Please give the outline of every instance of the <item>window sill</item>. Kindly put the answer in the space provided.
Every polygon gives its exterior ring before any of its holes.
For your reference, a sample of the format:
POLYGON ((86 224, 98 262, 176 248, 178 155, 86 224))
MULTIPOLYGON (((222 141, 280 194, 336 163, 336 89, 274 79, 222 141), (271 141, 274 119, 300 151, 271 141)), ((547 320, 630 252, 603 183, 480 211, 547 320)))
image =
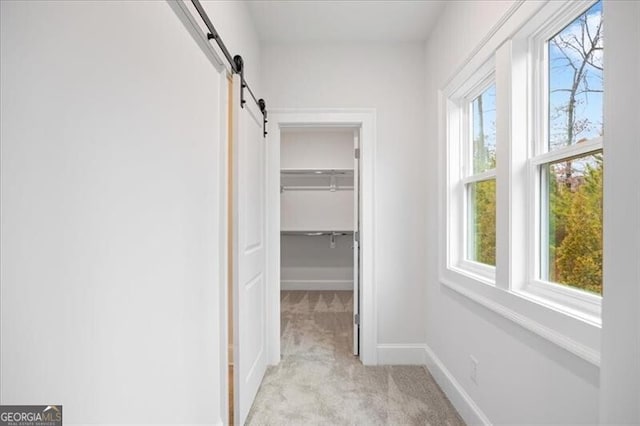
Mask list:
POLYGON ((520 289, 513 291, 514 293, 541 305, 550 308, 597 327, 601 327, 601 298, 595 295, 588 294, 572 288, 543 281, 532 281, 520 289))
POLYGON ((450 269, 458 274, 462 275, 468 278, 489 286, 495 286, 495 268, 478 262, 463 260, 450 269))
POLYGON ((545 300, 543 301, 538 297, 524 293, 499 288, 492 284, 488 285, 486 281, 473 276, 465 271, 448 268, 440 276, 441 284, 473 301, 495 313, 573 354, 595 366, 600 367, 600 325, 569 313, 565 310, 556 309, 545 300))

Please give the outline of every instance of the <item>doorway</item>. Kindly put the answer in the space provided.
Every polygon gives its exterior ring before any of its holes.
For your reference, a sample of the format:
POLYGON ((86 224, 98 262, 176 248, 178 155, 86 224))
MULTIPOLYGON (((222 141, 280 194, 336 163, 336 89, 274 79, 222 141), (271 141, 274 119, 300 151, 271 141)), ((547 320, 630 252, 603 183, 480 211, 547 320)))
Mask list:
POLYGON ((375 154, 375 110, 271 110, 267 148, 267 189, 268 299, 269 313, 268 336, 269 363, 273 365, 278 364, 281 358, 281 305, 291 302, 286 300, 286 292, 308 292, 307 297, 324 309, 325 305, 350 304, 350 352, 359 356, 363 365, 377 364, 374 273, 374 209, 373 198, 375 154), (320 146, 323 139, 326 145, 324 152, 311 147, 315 144, 320 146), (320 291, 349 293, 325 293, 320 301, 320 291))
POLYGON ((350 341, 353 355, 359 355, 359 236, 359 148, 360 129, 356 127, 291 127, 282 129, 280 143, 280 225, 281 325, 283 343, 289 334, 303 333, 304 325, 314 321, 313 312, 323 312, 323 321, 316 323, 314 327, 334 336, 337 340, 334 344, 344 351, 345 340, 350 341))

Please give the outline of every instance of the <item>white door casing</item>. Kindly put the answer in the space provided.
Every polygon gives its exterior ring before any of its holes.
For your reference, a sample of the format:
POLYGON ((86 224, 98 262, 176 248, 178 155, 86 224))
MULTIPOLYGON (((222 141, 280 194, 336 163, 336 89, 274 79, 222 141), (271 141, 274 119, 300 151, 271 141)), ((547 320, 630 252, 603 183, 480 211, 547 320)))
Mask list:
POLYGON ((233 176, 233 279, 234 387, 234 418, 236 424, 244 424, 265 372, 267 364, 266 335, 267 331, 266 280, 265 207, 265 139, 263 135, 263 115, 250 97, 242 108, 240 98, 241 78, 236 73, 233 77, 233 148, 232 152, 233 176))
POLYGON ((280 150, 281 128, 320 127, 336 127, 359 128, 359 145, 360 150, 359 177, 360 218, 359 229, 360 249, 359 266, 359 315, 360 319, 359 338, 359 357, 364 365, 377 365, 377 332, 375 274, 375 226, 374 179, 376 135, 375 127, 376 119, 375 109, 355 109, 333 108, 320 109, 310 108, 280 109, 282 108, 269 108, 267 178, 268 245, 269 263, 267 286, 269 305, 268 341, 269 361, 270 365, 277 365, 280 361, 280 176, 280 150))

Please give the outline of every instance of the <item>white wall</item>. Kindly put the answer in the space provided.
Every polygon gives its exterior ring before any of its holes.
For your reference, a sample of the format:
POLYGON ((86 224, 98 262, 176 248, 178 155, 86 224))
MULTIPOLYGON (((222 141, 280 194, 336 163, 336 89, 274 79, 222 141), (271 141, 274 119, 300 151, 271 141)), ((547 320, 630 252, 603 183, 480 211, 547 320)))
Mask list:
POLYGON ((606 28, 605 67, 610 84, 605 90, 605 151, 605 187, 604 224, 605 235, 603 323, 600 421, 605 424, 640 424, 640 266, 640 180, 637 170, 640 157, 640 138, 636 127, 640 121, 640 111, 637 100, 640 95, 640 2, 606 2, 604 12, 607 20, 625 23, 606 28))
MULTIPOLYGON (((353 290, 353 235, 335 236, 335 247, 330 248, 330 236, 282 235, 281 240, 281 290, 353 290)), ((354 231, 354 207, 355 201, 353 189, 328 190, 332 180, 330 174, 282 175, 280 183, 285 186, 299 186, 294 190, 286 190, 280 194, 281 231, 291 230, 310 231, 354 231), (304 190, 310 186, 326 187, 326 190, 304 190)), ((313 169, 351 170, 351 175, 335 176, 335 182, 338 187, 353 187, 354 149, 354 130, 350 128, 292 128, 281 131, 280 158, 280 169, 313 169)))
POLYGON ((286 290, 348 290, 353 288, 353 235, 335 236, 336 247, 330 248, 330 236, 309 236, 287 235, 281 238, 281 289, 286 290))
POLYGON ((281 177, 280 183, 285 189, 280 195, 281 231, 345 231, 354 230, 354 206, 355 202, 353 189, 354 149, 354 138, 353 129, 333 129, 309 128, 307 129, 287 129, 281 133, 280 158, 280 169, 285 170, 351 170, 350 176, 336 176, 334 182, 340 189, 333 191, 327 191, 332 180, 330 174, 314 175, 286 174, 281 177), (305 187, 326 187, 327 190, 315 190, 301 189, 305 187), (290 187, 297 187, 297 189, 286 189, 290 187))
POLYGON ((274 108, 377 108, 377 156, 375 184, 376 249, 375 262, 376 274, 378 329, 378 343, 396 343, 405 344, 424 343, 425 335, 424 306, 424 285, 426 274, 423 266, 427 243, 414 237, 426 233, 424 212, 427 208, 423 182, 420 182, 421 170, 424 166, 425 145, 422 138, 424 117, 424 74, 425 70, 424 51, 422 44, 344 44, 266 45, 262 49, 263 81, 268 102, 274 108))
POLYGON ((348 231, 354 229, 354 196, 353 191, 347 190, 328 191, 310 190, 285 190, 281 195, 281 230, 286 231, 348 231))
POLYGON ((244 60, 245 72, 245 78, 258 99, 263 98, 267 101, 267 108, 271 107, 270 102, 263 94, 261 58, 261 48, 252 18, 247 6, 246 2, 233 0, 202 0, 201 3, 232 56, 240 54, 244 60))
POLYGON ((280 165, 281 169, 354 169, 354 129, 285 129, 281 133, 280 165))
MULTIPOLYGON (((548 424, 597 423, 599 419, 600 369, 494 313, 440 284, 437 275, 437 240, 428 238, 438 231, 437 210, 428 209, 428 229, 427 268, 429 272, 426 301, 427 319, 427 341, 430 348, 460 387, 472 399, 492 423, 543 423, 548 424), (470 380, 471 367, 470 354, 479 360, 477 385, 470 380)), ((428 161, 421 180, 425 182, 429 205, 437 203, 438 183, 437 167, 438 149, 436 144, 438 116, 436 92, 441 88, 511 6, 513 2, 497 1, 493 2, 453 2, 448 4, 426 47, 428 107, 426 116, 427 120, 428 161)), ((637 342, 637 314, 630 314, 629 306, 623 303, 624 296, 632 297, 637 312, 637 293, 617 287, 620 292, 615 307, 625 309, 624 314, 607 313, 608 305, 604 305, 604 336, 607 336, 608 318, 616 318, 617 327, 625 318, 631 322, 634 317, 636 323, 626 326, 621 334, 627 342, 618 344, 633 349, 636 355, 624 354, 613 348, 608 361, 605 338, 602 363, 603 372, 610 368, 613 386, 619 384, 623 369, 632 375, 624 389, 632 393, 630 399, 638 400, 632 382, 637 383, 637 357, 633 363, 629 357, 637 356, 637 345, 628 341, 637 342), (611 364, 614 359, 627 364, 616 368, 611 364)), ((616 139, 613 143, 625 145, 616 147, 619 162, 634 146, 637 154, 637 136, 636 141, 616 139)), ((637 283, 637 271, 630 275, 628 265, 626 279, 637 283)), ((636 239, 633 255, 637 256, 637 236, 629 236, 630 240, 636 239)), ((609 400, 609 407, 612 411, 616 404, 609 400)), ((608 248, 605 257, 614 255, 608 248)), ((607 195, 608 204, 615 196, 607 195)), ((607 163, 611 160, 608 148, 607 163)), ((635 229, 630 222, 627 229, 635 229)), ((605 281, 606 289, 612 281, 605 281)), ((618 211, 624 211, 625 207, 619 206, 618 211)), ((616 339, 615 332, 609 339, 616 339)), ((621 419, 613 416, 608 419, 621 419)))
MULTIPOLYGON (((219 83, 215 70, 166 2, 2 2, 1 7, 1 151, 2 155, 1 404, 64 404, 65 423, 164 423, 168 424, 217 423, 220 419, 218 260, 218 193, 219 83)), ((259 64, 258 42, 231 25, 249 22, 244 7, 227 2, 213 5, 212 21, 219 23, 227 44, 242 52, 249 71, 259 64)), ((252 70, 252 86, 260 83, 252 70)))

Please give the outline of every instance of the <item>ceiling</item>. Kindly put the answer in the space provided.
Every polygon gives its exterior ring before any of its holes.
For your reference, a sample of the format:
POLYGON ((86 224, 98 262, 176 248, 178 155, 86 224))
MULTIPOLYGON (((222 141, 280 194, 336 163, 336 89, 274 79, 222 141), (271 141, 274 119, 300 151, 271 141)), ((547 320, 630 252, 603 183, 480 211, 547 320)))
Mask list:
POLYGON ((401 42, 426 40, 445 1, 427 0, 389 1, 283 0, 251 0, 247 2, 261 42, 270 43, 331 42, 378 42, 382 41, 401 42))

